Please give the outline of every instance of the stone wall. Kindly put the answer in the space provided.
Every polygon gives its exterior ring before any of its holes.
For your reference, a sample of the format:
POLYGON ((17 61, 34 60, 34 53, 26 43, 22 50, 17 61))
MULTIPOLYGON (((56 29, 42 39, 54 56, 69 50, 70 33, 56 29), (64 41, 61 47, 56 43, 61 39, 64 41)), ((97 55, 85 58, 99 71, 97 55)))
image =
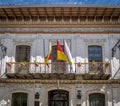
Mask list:
MULTIPOLYGON (((5 58, 5 61, 10 62, 14 62, 15 60, 15 49, 16 45, 21 45, 19 44, 26 45, 30 45, 31 47, 31 54, 30 61, 33 62, 35 61, 42 62, 44 61, 44 57, 47 55, 49 46, 49 42, 52 38, 53 42, 59 40, 62 45, 63 41, 64 38, 67 42, 72 54, 74 62, 88 62, 88 46, 91 45, 98 45, 102 46, 103 62, 107 61, 110 62, 111 62, 112 76, 114 76, 120 65, 120 52, 118 48, 115 54, 115 57, 112 57, 112 49, 117 42, 120 38, 120 35, 118 34, 78 34, 40 34, 18 34, 6 33, 4 34, 0 34, 1 43, 5 46, 7 47, 7 54, 5 58)), ((1 74, 3 74, 5 70, 5 68, 4 70, 5 65, 3 65, 3 70, 1 70, 1 74)), ((4 62, 3 60, 2 62, 4 62)))
POLYGON ((7 104, 6 106, 12 106, 10 105, 11 103, 12 93, 19 92, 24 92, 28 94, 28 106, 33 106, 35 100, 34 95, 37 91, 40 95, 40 98, 37 100, 40 101, 40 106, 48 106, 48 91, 54 90, 56 89, 60 89, 64 90, 69 91, 69 106, 77 106, 77 104, 81 104, 81 106, 89 106, 89 94, 94 93, 101 93, 105 94, 105 101, 106 106, 119 106, 120 104, 120 95, 119 97, 120 90, 119 92, 120 86, 117 84, 96 84, 98 85, 90 84, 59 84, 59 88, 56 82, 56 84, 36 84, 38 83, 32 84, 16 84, 13 83, 9 84, 1 84, 0 89, 0 101, 4 100, 5 102, 6 100, 7 104), (81 92, 81 99, 77 99, 76 95, 78 90, 82 91, 81 92))

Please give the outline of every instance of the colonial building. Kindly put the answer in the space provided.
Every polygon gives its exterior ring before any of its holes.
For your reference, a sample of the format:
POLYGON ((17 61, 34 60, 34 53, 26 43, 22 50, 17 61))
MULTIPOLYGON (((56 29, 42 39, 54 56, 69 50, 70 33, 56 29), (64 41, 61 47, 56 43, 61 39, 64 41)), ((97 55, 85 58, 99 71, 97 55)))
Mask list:
POLYGON ((50 5, 52 6, 44 5, 40 6, 36 5, 34 6, 0 6, 0 106, 120 106, 120 39, 120 6, 92 6, 70 5, 50 5), (59 42, 62 53, 68 58, 70 62, 62 60, 58 59, 58 42, 59 42), (44 62, 44 58, 50 55, 51 57, 46 59, 50 60, 46 63, 44 62))

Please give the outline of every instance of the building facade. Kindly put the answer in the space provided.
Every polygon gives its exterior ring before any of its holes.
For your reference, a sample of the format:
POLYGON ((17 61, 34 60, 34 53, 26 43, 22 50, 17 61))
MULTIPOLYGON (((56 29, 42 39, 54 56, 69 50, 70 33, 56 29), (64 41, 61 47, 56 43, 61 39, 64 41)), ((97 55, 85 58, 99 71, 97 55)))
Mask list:
POLYGON ((55 5, 53 6, 1 6, 0 9, 0 76, 0 105, 3 106, 120 106, 120 42, 120 7, 118 6, 115 7, 111 6, 72 6, 74 5, 64 6, 55 5), (60 45, 63 52, 68 58, 71 53, 72 57, 71 59, 72 63, 62 60, 58 60, 57 52, 58 48, 58 41, 60 45), (50 54, 51 58, 48 59, 48 63, 44 63, 44 58, 50 54), (50 41, 51 45, 51 52, 50 49, 50 41), (66 49, 65 42, 68 48, 66 49))

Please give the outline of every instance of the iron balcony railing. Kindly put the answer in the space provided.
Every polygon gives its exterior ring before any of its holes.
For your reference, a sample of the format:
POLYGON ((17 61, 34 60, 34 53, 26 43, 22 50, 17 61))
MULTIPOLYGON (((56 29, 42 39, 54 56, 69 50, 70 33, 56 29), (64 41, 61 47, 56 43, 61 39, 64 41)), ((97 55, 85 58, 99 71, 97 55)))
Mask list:
POLYGON ((18 73, 25 74, 32 73, 30 74, 35 73, 48 73, 50 74, 55 73, 59 73, 57 74, 62 73, 67 74, 71 73, 76 74, 87 74, 85 73, 92 74, 111 74, 111 71, 110 64, 106 62, 96 62, 82 63, 78 62, 80 63, 75 63, 71 65, 67 63, 63 62, 54 62, 46 64, 44 63, 34 62, 36 63, 30 62, 7 62, 6 65, 6 73, 18 73))

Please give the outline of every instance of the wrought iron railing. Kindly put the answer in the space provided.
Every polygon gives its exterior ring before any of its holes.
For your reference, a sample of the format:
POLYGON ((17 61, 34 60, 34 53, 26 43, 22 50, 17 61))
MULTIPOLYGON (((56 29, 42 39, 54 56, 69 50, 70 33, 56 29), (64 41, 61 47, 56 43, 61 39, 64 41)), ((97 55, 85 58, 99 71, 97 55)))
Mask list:
POLYGON ((48 63, 48 64, 36 62, 37 63, 27 62, 7 62, 6 65, 6 73, 19 73, 23 74, 34 73, 50 73, 48 74, 55 73, 59 73, 57 74, 61 73, 68 74, 68 73, 81 74, 87 74, 85 73, 94 74, 111 74, 111 70, 110 65, 109 63, 100 62, 80 63, 75 63, 71 65, 67 63, 63 62, 56 62, 48 63))

